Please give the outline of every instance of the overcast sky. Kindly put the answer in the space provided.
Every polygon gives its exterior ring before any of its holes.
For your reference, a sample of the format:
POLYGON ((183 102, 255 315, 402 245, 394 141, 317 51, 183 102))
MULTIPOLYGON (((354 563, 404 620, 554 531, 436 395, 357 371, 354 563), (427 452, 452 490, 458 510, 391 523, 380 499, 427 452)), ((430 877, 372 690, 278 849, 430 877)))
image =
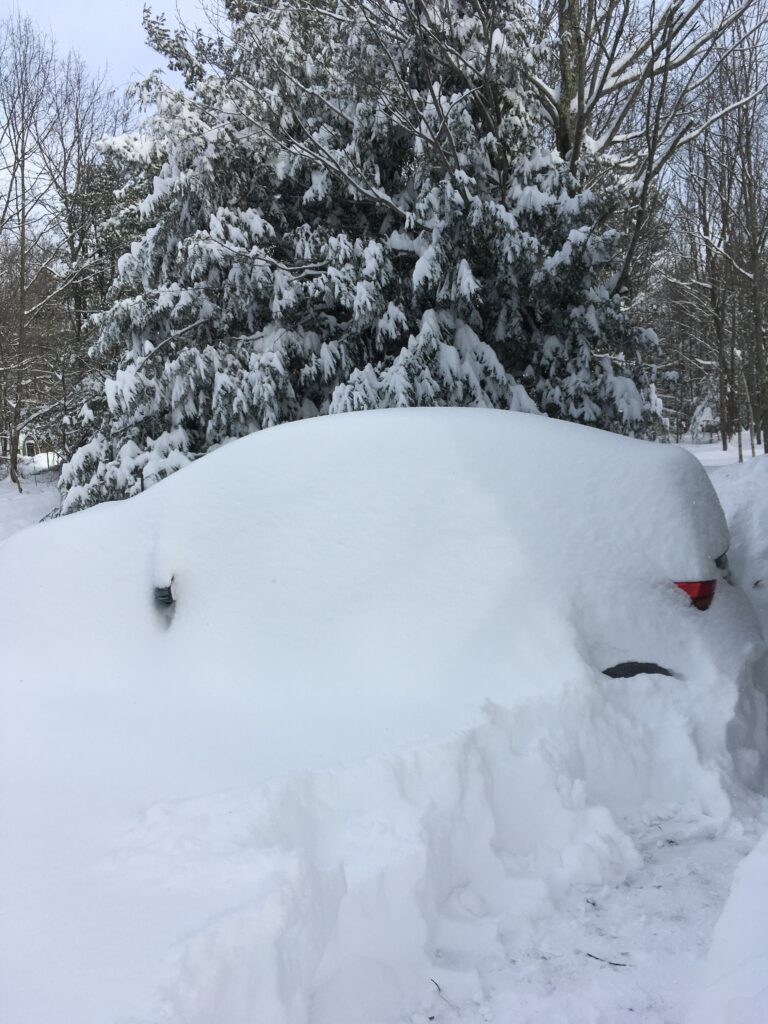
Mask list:
MULTIPOLYGON (((163 66, 162 59, 144 44, 144 35, 141 23, 143 0, 19 0, 15 5, 22 13, 29 14, 41 29, 46 30, 56 39, 60 54, 75 48, 94 71, 108 66, 111 81, 117 85, 122 85, 137 77, 141 77, 155 67, 163 66)), ((198 8, 197 0, 150 0, 150 5, 154 12, 167 11, 169 24, 173 24, 177 5, 188 20, 195 21, 198 8)))

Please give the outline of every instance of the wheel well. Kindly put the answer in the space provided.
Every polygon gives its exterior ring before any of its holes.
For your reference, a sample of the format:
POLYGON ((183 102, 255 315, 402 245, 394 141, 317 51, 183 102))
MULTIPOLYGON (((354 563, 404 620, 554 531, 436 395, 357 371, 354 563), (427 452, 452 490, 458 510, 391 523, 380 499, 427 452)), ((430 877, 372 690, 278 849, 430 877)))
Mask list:
POLYGON ((620 663, 611 667, 602 670, 604 675, 613 678, 630 678, 642 674, 655 674, 670 677, 674 677, 675 673, 655 663, 644 662, 629 661, 620 663))

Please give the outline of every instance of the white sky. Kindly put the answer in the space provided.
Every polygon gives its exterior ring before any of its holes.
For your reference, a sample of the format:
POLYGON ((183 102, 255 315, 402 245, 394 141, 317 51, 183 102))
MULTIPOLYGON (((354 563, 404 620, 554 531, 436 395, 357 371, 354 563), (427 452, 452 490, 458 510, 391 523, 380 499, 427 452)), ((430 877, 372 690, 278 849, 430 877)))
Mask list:
MULTIPOLYGON (((142 18, 143 0, 18 0, 13 6, 32 18, 40 29, 47 31, 55 38, 59 52, 64 54, 71 49, 77 50, 93 71, 108 68, 110 78, 115 85, 122 85, 145 75, 154 68, 164 66, 162 59, 145 45, 141 22, 142 18)), ((198 0, 150 0, 149 4, 154 13, 167 12, 169 26, 174 24, 176 7, 192 22, 197 21, 198 0)))

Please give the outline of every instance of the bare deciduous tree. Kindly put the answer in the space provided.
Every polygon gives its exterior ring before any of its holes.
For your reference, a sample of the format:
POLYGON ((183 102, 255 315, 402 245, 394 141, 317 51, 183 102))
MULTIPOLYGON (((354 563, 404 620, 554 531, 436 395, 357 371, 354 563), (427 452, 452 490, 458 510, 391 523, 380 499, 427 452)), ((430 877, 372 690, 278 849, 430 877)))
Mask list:
POLYGON ((32 21, 17 14, 0 24, 0 283, 3 297, 0 319, 0 421, 7 443, 11 480, 21 489, 17 456, 23 435, 43 429, 52 443, 52 422, 56 424, 61 454, 66 454, 72 389, 84 372, 87 326, 94 298, 104 297, 114 271, 114 253, 100 242, 101 223, 109 217, 114 182, 106 176, 96 147, 101 136, 119 129, 124 119, 124 108, 101 78, 93 78, 75 55, 59 61, 52 41, 37 31, 32 21))

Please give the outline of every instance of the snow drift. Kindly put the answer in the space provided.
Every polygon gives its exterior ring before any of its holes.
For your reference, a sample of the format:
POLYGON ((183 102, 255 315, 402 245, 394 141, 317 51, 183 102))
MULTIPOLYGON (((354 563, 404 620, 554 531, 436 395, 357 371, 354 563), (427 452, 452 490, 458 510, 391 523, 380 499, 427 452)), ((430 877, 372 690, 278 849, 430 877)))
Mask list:
POLYGON ((759 630, 742 592, 721 582, 709 612, 694 610, 672 581, 715 577, 714 560, 729 545, 725 521, 706 475, 687 453, 534 417, 472 410, 405 410, 331 418, 276 428, 227 446, 135 499, 27 530, 0 546, 0 574, 16 597, 0 623, 3 656, 0 817, 7 842, 0 847, 0 909, 10 925, 0 933, 0 1009, 3 1019, 48 1024, 182 1024, 341 1024, 413 1021, 472 1005, 479 1013, 499 972, 535 945, 570 888, 610 885, 632 876, 640 864, 634 836, 651 825, 673 840, 725 829, 735 787, 764 784, 765 702, 755 686, 765 655, 759 630), (599 669, 629 658, 666 665, 676 676, 610 680, 599 669), (155 604, 152 589, 172 584, 176 601, 171 610, 155 604), (35 643, 44 618, 48 644, 35 643))
POLYGON ((703 991, 688 1019, 689 1024, 764 1024, 768 1002, 768 919, 765 913, 766 893, 768 889, 768 832, 738 867, 730 896, 716 925, 709 955, 708 974, 703 991))
POLYGON ((712 479, 731 528, 733 539, 729 557, 733 572, 752 601, 764 628, 768 625, 768 533, 765 527, 765 510, 768 499, 768 459, 760 456, 743 463, 714 470, 712 479))

